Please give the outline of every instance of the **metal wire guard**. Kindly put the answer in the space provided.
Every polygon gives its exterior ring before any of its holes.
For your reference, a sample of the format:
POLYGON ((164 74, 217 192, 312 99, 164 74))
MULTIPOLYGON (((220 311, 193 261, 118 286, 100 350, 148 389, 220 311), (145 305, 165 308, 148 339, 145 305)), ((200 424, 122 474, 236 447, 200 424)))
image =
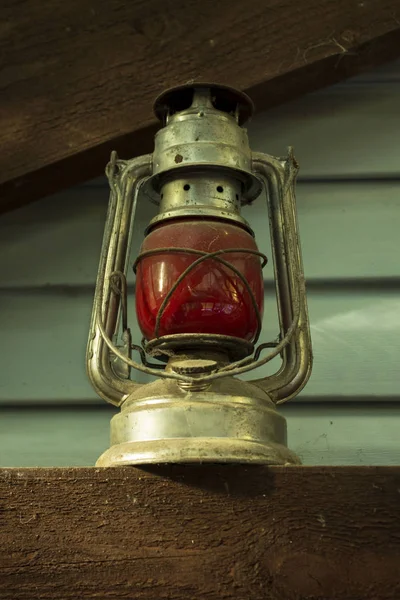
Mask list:
POLYGON ((220 258, 221 254, 244 253, 257 256, 263 259, 261 268, 264 268, 268 261, 267 257, 262 253, 254 250, 238 248, 224 249, 209 253, 193 249, 170 247, 165 248, 160 248, 144 252, 138 256, 133 266, 135 274, 137 265, 145 258, 159 254, 174 253, 179 253, 199 255, 200 257, 185 269, 178 278, 165 297, 157 313, 155 328, 155 337, 158 338, 159 334, 160 323, 168 304, 176 290, 190 272, 200 264, 208 259, 212 259, 222 264, 230 269, 239 277, 246 289, 250 297, 257 321, 257 329, 254 341, 256 343, 261 332, 262 324, 261 317, 254 294, 249 283, 240 271, 230 263, 220 258))
MULTIPOLYGON (((284 348, 289 344, 297 328, 300 314, 300 306, 298 290, 296 288, 296 295, 294 305, 293 319, 285 335, 270 353, 262 359, 254 361, 252 356, 229 364, 215 372, 195 379, 188 376, 172 372, 160 371, 157 369, 147 367, 134 361, 123 354, 114 344, 107 334, 102 321, 101 312, 97 313, 96 323, 99 329, 100 334, 105 343, 114 355, 131 367, 137 370, 153 376, 189 382, 209 382, 227 376, 235 376, 257 368, 266 364, 281 353, 284 348)), ((261 349, 272 346, 270 344, 262 344, 256 352, 254 356, 258 356, 261 349)), ((102 304, 103 289, 99 289, 99 303, 102 304)))

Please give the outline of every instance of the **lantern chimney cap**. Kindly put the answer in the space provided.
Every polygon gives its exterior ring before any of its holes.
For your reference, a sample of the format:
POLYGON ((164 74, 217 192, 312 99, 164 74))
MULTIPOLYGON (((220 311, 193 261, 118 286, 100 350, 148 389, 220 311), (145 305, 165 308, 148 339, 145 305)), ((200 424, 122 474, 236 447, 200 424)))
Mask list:
POLYGON ((157 118, 165 125, 167 117, 191 107, 197 91, 208 91, 210 98, 210 102, 215 109, 231 114, 236 117, 237 121, 240 126, 244 125, 251 117, 254 111, 254 106, 252 100, 243 92, 227 86, 212 83, 200 82, 195 82, 168 89, 158 96, 154 104, 154 112, 157 118))

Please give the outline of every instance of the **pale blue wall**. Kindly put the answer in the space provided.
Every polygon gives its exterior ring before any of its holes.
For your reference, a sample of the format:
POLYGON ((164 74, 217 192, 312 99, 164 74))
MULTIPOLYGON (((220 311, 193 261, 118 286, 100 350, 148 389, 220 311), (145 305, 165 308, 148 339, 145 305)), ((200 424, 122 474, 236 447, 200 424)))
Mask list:
MULTIPOLYGON (((287 145, 294 144, 301 167, 298 189, 299 220, 307 281, 315 358, 315 367, 310 383, 297 400, 281 408, 288 420, 290 446, 309 464, 400 464, 400 377, 399 372, 400 306, 400 62, 256 116, 249 129, 252 148, 282 156, 287 145)), ((108 421, 114 410, 97 399, 85 378, 84 357, 89 317, 108 196, 104 180, 96 180, 0 218, 0 331, 2 342, 2 358, 0 366, 0 466, 67 465, 91 465, 108 444, 108 421)), ((268 252, 268 228, 262 199, 245 214, 255 227, 258 243, 268 252)), ((265 338, 277 335, 276 313, 271 285, 266 286, 265 338)), ((144 201, 141 206, 135 249, 140 244, 140 233, 152 210, 144 201)))

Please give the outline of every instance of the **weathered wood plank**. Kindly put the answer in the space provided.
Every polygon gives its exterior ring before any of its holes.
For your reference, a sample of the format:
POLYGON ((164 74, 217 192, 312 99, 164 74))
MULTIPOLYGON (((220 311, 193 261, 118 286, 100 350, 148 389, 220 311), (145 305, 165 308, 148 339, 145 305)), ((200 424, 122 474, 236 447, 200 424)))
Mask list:
POLYGON ((400 595, 398 572, 400 561, 400 467, 328 468, 277 468, 230 466, 169 467, 146 469, 16 469, 0 471, 0 497, 2 516, 0 535, 0 597, 4 600, 99 598, 103 600, 122 598, 150 600, 179 599, 293 600, 398 599, 400 595))
POLYGON ((6 0, 2 4, 2 21, 0 29, 0 89, 2 100, 0 123, 0 210, 4 211, 101 173, 113 147, 126 157, 150 151, 155 127, 151 111, 154 96, 168 86, 191 80, 213 80, 237 86, 250 92, 261 109, 326 85, 400 55, 400 0, 301 0, 295 4, 286 0, 249 0, 244 7, 242 0, 187 0, 178 3, 174 0, 115 0, 94 4, 88 0, 57 0, 49 3, 36 0, 6 0))

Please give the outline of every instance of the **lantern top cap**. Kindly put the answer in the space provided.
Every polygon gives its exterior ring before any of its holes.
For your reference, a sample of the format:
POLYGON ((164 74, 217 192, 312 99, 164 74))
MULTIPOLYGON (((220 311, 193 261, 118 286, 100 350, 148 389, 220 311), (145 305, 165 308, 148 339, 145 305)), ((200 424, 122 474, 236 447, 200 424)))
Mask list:
POLYGON ((244 125, 251 117, 254 111, 254 106, 252 101, 249 96, 243 92, 231 87, 213 83, 201 82, 194 82, 168 89, 158 96, 154 104, 154 112, 157 118, 165 124, 168 116, 187 109, 191 107, 196 93, 203 90, 209 92, 210 100, 214 108, 221 111, 235 116, 237 121, 240 126, 244 125))

